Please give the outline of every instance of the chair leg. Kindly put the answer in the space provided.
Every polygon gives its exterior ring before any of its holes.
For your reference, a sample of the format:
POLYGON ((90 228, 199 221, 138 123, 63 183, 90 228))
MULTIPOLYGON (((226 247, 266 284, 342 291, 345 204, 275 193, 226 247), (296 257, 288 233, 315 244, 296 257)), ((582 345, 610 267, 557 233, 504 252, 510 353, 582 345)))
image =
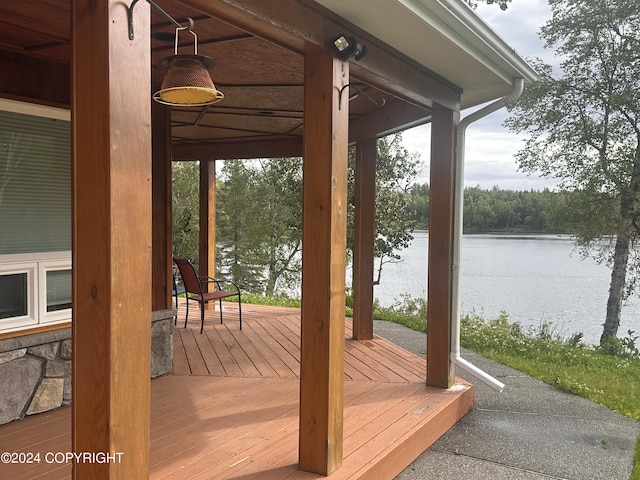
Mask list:
POLYGON ((176 296, 176 312, 174 318, 174 326, 177 325, 178 309, 178 300, 176 296))
POLYGON ((241 301, 241 297, 239 293, 238 298, 239 316, 239 329, 242 330, 242 320, 241 301))
POLYGON ((187 326, 188 317, 189 309, 189 300, 187 297, 186 306, 185 323, 184 328, 188 327, 187 326))
POLYGON ((219 304, 220 320, 220 324, 224 323, 223 322, 222 313, 222 299, 219 299, 219 304))
POLYGON ((201 302, 200 304, 201 316, 201 328, 200 332, 202 335, 204 326, 204 321, 205 311, 204 313, 205 307, 205 303, 201 302))

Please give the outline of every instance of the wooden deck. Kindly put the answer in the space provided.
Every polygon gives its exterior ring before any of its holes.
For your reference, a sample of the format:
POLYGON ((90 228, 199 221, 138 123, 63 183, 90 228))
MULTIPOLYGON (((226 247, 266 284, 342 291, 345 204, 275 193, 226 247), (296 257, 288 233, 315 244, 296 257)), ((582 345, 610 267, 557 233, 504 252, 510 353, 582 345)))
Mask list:
MULTIPOLYGON (((344 461, 342 467, 328 477, 297 471, 300 319, 300 310, 247 305, 243 310, 243 330, 239 332, 236 313, 232 306, 225 306, 223 326, 219 324, 217 313, 208 312, 204 335, 199 334, 199 313, 195 307, 189 329, 176 328, 174 335, 174 373, 152 381, 150 479, 292 479, 391 479, 472 408, 474 388, 462 382, 445 391, 428 387, 424 383, 426 364, 424 360, 378 337, 371 341, 357 342, 350 339, 350 322, 346 327, 345 365, 344 461)), ((47 453, 68 452, 71 448, 69 407, 51 411, 0 427, 0 452, 40 452, 40 463, 16 465, 0 464, 0 478, 23 479, 70 479, 71 465, 47 462, 47 453)), ((128 459, 123 451, 122 462, 128 459)), ((48 460, 61 458, 49 455, 48 460)))

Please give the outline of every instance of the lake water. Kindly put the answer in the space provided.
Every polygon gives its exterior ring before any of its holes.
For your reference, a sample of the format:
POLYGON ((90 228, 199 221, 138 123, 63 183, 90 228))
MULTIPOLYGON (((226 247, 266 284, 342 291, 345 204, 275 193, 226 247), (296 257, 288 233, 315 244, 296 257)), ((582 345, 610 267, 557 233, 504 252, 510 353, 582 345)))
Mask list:
MULTIPOLYGON (((496 318, 502 310, 508 313, 510 320, 526 326, 538 327, 544 322, 550 322, 557 332, 567 336, 575 332, 584 332, 584 342, 598 344, 605 316, 610 276, 610 269, 588 258, 583 260, 569 236, 541 235, 464 235, 462 245, 460 291, 461 313, 476 312, 487 318, 496 318)), ((416 231, 411 246, 401 252, 402 262, 384 265, 380 285, 374 288, 374 295, 382 305, 390 305, 404 293, 417 297, 426 295, 428 232, 416 231)), ((625 337, 630 329, 640 334, 640 299, 634 297, 624 306, 618 336, 625 337)))

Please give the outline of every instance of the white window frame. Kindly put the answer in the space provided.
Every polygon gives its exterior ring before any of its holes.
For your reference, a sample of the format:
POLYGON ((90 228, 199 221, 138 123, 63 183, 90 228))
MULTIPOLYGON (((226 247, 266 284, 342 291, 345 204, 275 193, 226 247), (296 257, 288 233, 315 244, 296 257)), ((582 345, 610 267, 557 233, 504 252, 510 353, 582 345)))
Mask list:
POLYGON ((0 275, 5 275, 27 273, 27 315, 23 316, 0 319, 0 332, 4 333, 40 325, 49 325, 68 322, 72 320, 72 308, 49 312, 47 312, 47 302, 46 275, 48 271, 68 270, 72 269, 71 251, 64 252, 50 252, 9 255, 0 255, 0 275))
POLYGON ((11 330, 37 325, 38 323, 36 304, 36 290, 38 270, 38 264, 35 262, 5 263, 0 259, 0 276, 19 274, 26 274, 27 278, 27 284, 26 315, 17 316, 0 319, 0 331, 11 330))
POLYGON ((47 273, 50 272, 71 270, 71 258, 69 253, 68 257, 54 260, 45 260, 38 263, 39 289, 39 319, 41 324, 50 324, 71 321, 72 309, 70 308, 47 312, 48 303, 47 294, 47 273))

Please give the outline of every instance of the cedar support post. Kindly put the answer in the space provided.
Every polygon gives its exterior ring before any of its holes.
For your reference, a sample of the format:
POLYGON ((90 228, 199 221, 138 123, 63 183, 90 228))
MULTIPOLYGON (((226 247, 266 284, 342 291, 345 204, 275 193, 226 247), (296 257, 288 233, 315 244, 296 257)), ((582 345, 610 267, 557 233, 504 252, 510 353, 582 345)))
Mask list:
MULTIPOLYGON (((200 182, 199 233, 200 237, 199 242, 199 266, 198 270, 200 275, 205 276, 215 277, 215 261, 216 213, 216 189, 215 160, 200 160, 200 182)), ((215 309, 215 302, 211 302, 205 305, 206 309, 215 309)))
POLYGON ((432 115, 430 181, 429 225, 428 278, 427 361, 427 385, 448 389, 454 382, 454 370, 450 359, 452 283, 453 243, 453 205, 455 196, 454 182, 455 133, 459 118, 459 113, 434 103, 432 115))
POLYGON ((375 219, 375 186, 377 143, 375 137, 356 142, 355 191, 355 204, 353 260, 353 338, 357 340, 368 340, 373 338, 373 286, 375 219))
POLYGON ((327 476, 341 465, 343 450, 344 363, 345 294, 347 189, 348 96, 344 95, 340 107, 338 101, 338 92, 349 80, 348 63, 335 58, 325 50, 315 46, 309 46, 305 59, 303 197, 303 244, 300 405, 299 454, 299 468, 327 476))
POLYGON ((171 280, 172 270, 172 242, 171 147, 171 108, 150 100, 151 104, 152 124, 152 195, 153 201, 152 210, 152 310, 156 311, 173 308, 172 297, 172 284, 171 280))
POLYGON ((75 452, 89 452, 113 455, 120 453, 120 460, 106 463, 76 462, 73 467, 73 478, 78 479, 140 479, 149 477, 151 269, 151 203, 150 48, 149 6, 145 4, 138 6, 135 41, 128 40, 126 8, 120 0, 90 2, 74 0, 72 4, 73 65, 72 69, 73 211, 73 369, 72 444, 75 452))

